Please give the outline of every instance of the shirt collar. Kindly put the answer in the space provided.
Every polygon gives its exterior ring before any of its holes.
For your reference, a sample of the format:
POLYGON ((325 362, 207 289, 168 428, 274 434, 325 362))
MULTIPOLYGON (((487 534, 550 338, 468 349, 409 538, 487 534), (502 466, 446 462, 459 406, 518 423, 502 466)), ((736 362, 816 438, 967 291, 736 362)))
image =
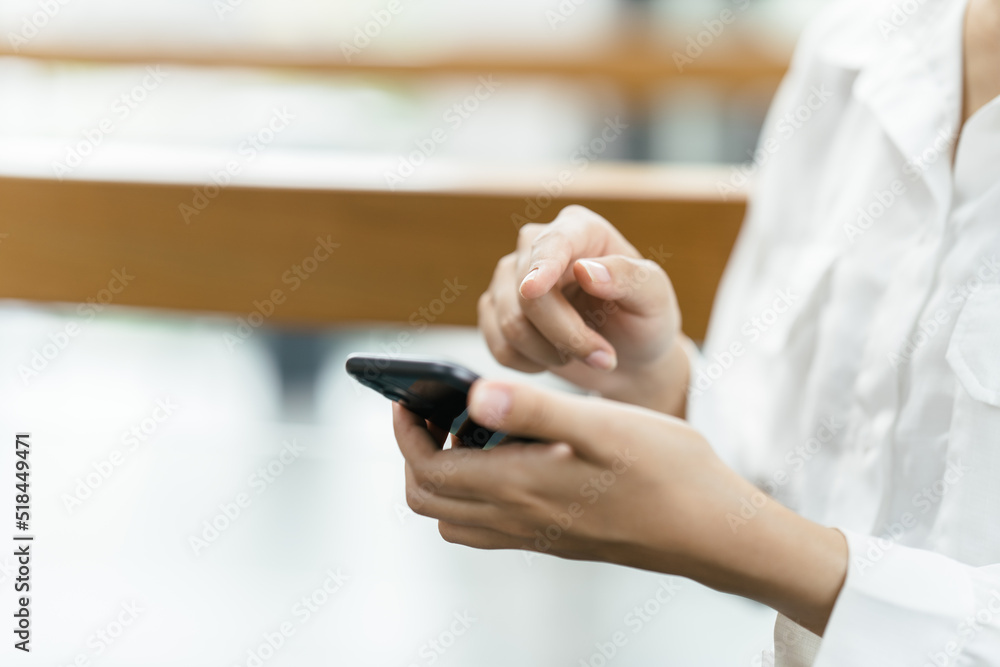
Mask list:
POLYGON ((849 37, 832 42, 826 55, 829 60, 847 65, 852 64, 860 71, 853 88, 855 97, 870 108, 902 156, 901 164, 907 175, 922 180, 942 207, 949 206, 952 191, 952 157, 961 121, 963 81, 962 37, 965 11, 968 0, 927 0, 921 4, 875 2, 871 5, 870 16, 854 17, 856 24, 862 26, 849 37), (904 10, 911 4, 917 7, 911 14, 904 10))

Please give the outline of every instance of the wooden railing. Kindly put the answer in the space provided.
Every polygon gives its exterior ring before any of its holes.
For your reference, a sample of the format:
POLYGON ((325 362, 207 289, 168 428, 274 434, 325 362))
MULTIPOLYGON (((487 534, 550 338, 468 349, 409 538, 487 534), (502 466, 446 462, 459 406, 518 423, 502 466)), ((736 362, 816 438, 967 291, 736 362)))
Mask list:
MULTIPOLYGON (((426 321, 456 324, 474 324, 477 297, 487 285, 496 261, 514 247, 518 219, 550 220, 561 207, 573 202, 591 207, 615 223, 641 251, 662 263, 674 281, 685 316, 685 330, 696 339, 704 335, 714 293, 745 211, 743 193, 722 200, 715 185, 728 176, 726 170, 594 165, 535 212, 545 174, 527 169, 504 173, 484 173, 402 192, 387 191, 383 183, 364 188, 304 182, 294 189, 265 182, 225 189, 186 225, 178 207, 192 202, 193 185, 176 185, 177 180, 134 182, 113 178, 61 181, 9 171, 0 180, 0 231, 7 234, 0 246, 0 296, 43 301, 81 302, 97 297, 114 271, 126 268, 136 279, 112 298, 116 304, 247 314, 264 308, 277 289, 285 298, 266 319, 276 323, 322 323, 356 321, 426 321), (317 247, 319 238, 340 245, 304 279, 295 272, 317 247), (460 297, 440 309, 437 302, 447 281, 462 286, 460 297)), ((284 69, 333 74, 361 74, 399 78, 490 74, 556 77, 616 86, 634 119, 641 119, 663 83, 697 80, 724 89, 777 86, 788 61, 787 49, 768 50, 744 40, 733 29, 726 39, 680 68, 674 58, 686 40, 653 40, 623 32, 618 39, 586 52, 506 55, 467 54, 406 62, 368 58, 345 62, 336 51, 325 53, 178 49, 25 47, 17 55, 46 60, 100 63, 172 63, 196 66, 284 69)))
POLYGON ((681 81, 705 81, 722 88, 738 88, 753 84, 775 87, 786 70, 791 46, 767 44, 762 39, 738 33, 703 48, 695 58, 687 58, 688 36, 679 35, 652 41, 645 32, 623 31, 607 43, 559 51, 524 51, 471 53, 398 59, 372 56, 347 61, 338 50, 320 52, 287 50, 191 47, 180 45, 174 49, 161 49, 91 45, 84 47, 37 46, 30 44, 15 51, 5 42, 0 43, 0 55, 14 55, 42 60, 114 64, 151 63, 212 67, 246 67, 260 69, 278 69, 330 74, 358 74, 402 78, 458 75, 539 76, 610 83, 630 95, 642 95, 666 83, 681 81))
POLYGON ((589 206, 614 222, 643 253, 662 264, 674 281, 685 316, 686 332, 699 339, 704 333, 714 292, 741 222, 745 203, 742 194, 723 202, 715 188, 723 170, 592 165, 551 202, 544 193, 542 176, 520 170, 515 174, 483 173, 480 186, 467 174, 461 187, 427 187, 418 191, 352 190, 321 187, 302 189, 261 185, 223 188, 204 202, 194 200, 198 189, 190 185, 116 181, 85 181, 0 177, 0 216, 5 237, 0 242, 0 297, 65 302, 111 299, 114 304, 239 314, 245 317, 257 309, 268 322, 297 324, 373 321, 474 324, 477 298, 487 285, 497 260, 514 248, 518 222, 527 219, 550 220, 561 207, 572 202, 589 206), (133 277, 123 289, 107 290, 115 270, 133 277))

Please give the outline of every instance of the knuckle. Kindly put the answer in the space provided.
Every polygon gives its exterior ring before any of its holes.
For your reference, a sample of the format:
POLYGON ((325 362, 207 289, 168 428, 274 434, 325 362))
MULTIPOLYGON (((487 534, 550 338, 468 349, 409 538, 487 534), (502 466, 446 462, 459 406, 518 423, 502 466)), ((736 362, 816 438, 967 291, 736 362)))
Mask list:
POLYGON ((537 430, 541 432, 547 432, 548 428, 552 421, 552 411, 546 400, 531 400, 524 403, 524 423, 526 427, 532 430, 537 430))
POLYGON ((589 209, 579 204, 570 204, 561 209, 557 217, 560 218, 581 218, 593 215, 593 212, 589 209))
POLYGON ((420 511, 423 506, 423 499, 408 490, 406 496, 406 501, 409 508, 414 512, 420 514, 420 511))
POLYGON ((438 529, 441 536, 446 542, 454 544, 461 544, 461 529, 460 527, 442 520, 438 522, 438 529))
POLYGON ((666 277, 666 273, 658 263, 650 259, 642 258, 632 259, 633 271, 638 277, 649 279, 661 279, 666 277))
POLYGON ((506 270, 515 266, 517 261, 517 253, 510 253, 503 256, 498 262, 498 269, 506 270))
POLYGON ((529 242, 533 239, 547 226, 539 223, 527 223, 521 227, 518 232, 518 238, 519 242, 529 242))
POLYGON ((477 311, 478 319, 481 325, 483 320, 483 316, 492 306, 492 297, 488 291, 480 295, 477 301, 477 311))
POLYGON ((487 345, 494 358, 503 366, 517 370, 532 370, 525 367, 525 360, 521 354, 512 346, 506 341, 501 340, 497 341, 487 341, 487 345))
POLYGON ((534 537, 534 530, 533 526, 525 522, 514 519, 506 519, 498 527, 501 532, 509 536, 521 539, 526 539, 534 537))
POLYGON ((523 313, 517 312, 505 315, 500 318, 499 325, 503 337, 508 341, 515 344, 522 343, 528 339, 531 334, 532 326, 523 313))
POLYGON ((566 365, 575 359, 578 354, 578 351, 561 342, 558 342, 554 344, 560 365, 566 365))
POLYGON ((408 484, 406 490, 405 496, 408 507, 417 514, 422 514, 427 496, 426 492, 418 486, 408 484))
POLYGON ((577 204, 571 204, 560 211, 559 217, 563 219, 566 223, 580 225, 591 228, 610 226, 609 222, 596 212, 584 206, 577 204))
POLYGON ((666 281, 666 273, 657 263, 651 260, 643 259, 637 259, 631 258, 629 262, 630 269, 625 287, 638 288, 648 285, 663 285, 666 281))
POLYGON ((578 356, 592 351, 600 345, 595 339, 593 332, 584 323, 572 326, 562 333, 558 341, 553 344, 560 359, 567 362, 578 356))
POLYGON ((511 367, 517 363, 517 354, 509 344, 502 343, 494 346, 490 346, 491 352, 498 362, 507 367, 511 367))

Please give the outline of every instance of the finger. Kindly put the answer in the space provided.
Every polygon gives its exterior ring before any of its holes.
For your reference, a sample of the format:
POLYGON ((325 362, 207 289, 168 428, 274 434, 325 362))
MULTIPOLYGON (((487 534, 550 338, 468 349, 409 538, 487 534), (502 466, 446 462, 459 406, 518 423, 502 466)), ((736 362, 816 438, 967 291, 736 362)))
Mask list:
POLYGON ((613 346, 601 335, 586 325, 580 313, 561 291, 553 291, 533 300, 521 299, 520 306, 526 318, 535 329, 551 343, 559 357, 562 365, 575 358, 598 370, 611 371, 617 367, 617 355, 613 346))
POLYGON ((443 450, 439 448, 423 419, 394 402, 393 406, 394 430, 399 448, 413 474, 417 486, 429 484, 435 493, 456 498, 483 500, 494 498, 500 478, 483 451, 461 446, 443 450))
POLYGON ((496 524, 498 511, 496 507, 487 503, 476 500, 454 498, 432 493, 429 494, 419 489, 407 492, 407 503, 411 510, 419 515, 440 520, 459 525, 474 527, 492 528, 496 524))
POLYGON ((505 341, 522 356, 543 367, 559 366, 565 364, 568 360, 565 355, 561 355, 556 346, 545 337, 526 315, 522 308, 522 304, 525 300, 521 298, 514 283, 510 281, 509 285, 499 287, 493 294, 497 324, 505 341))
POLYGON ((570 206, 563 209, 552 223, 535 237, 531 246, 526 274, 521 280, 519 287, 520 295, 526 299, 536 299, 549 292, 566 272, 573 260, 583 257, 604 255, 608 243, 613 240, 628 247, 627 241, 601 216, 581 206, 570 206))
POLYGON ((425 423, 429 432, 437 444, 439 448, 442 448, 448 437, 449 431, 427 420, 425 423))
POLYGON ((447 542, 482 549, 492 550, 503 549, 531 549, 531 540, 512 536, 488 528, 467 526, 440 521, 439 526, 439 531, 441 535, 447 542))
POLYGON ((503 365, 526 373, 537 373, 545 370, 546 366, 529 358, 516 349, 513 345, 504 335, 497 321, 496 308, 492 295, 489 291, 481 297, 478 306, 478 323, 487 345, 492 355, 503 365))
POLYGON ((488 428, 547 441, 568 443, 582 458, 599 463, 615 455, 622 429, 621 420, 630 418, 630 406, 615 404, 588 397, 574 396, 520 384, 496 381, 479 380, 472 387, 469 400, 469 415, 478 423, 488 428))
POLYGON ((546 229, 547 225, 536 223, 527 223, 520 228, 518 232, 517 251, 518 255, 530 253, 531 246, 538 235, 546 229))
POLYGON ((425 461, 435 453, 440 451, 440 446, 428 429, 426 421, 421 417, 407 410, 400 404, 393 402, 392 407, 394 435, 400 450, 406 460, 413 462, 425 461))
POLYGON ((597 298, 615 302, 625 311, 635 314, 650 316, 667 312, 675 303, 674 291, 667 275, 659 265, 650 260, 619 255, 580 259, 573 264, 574 276, 584 292, 597 298))
MULTIPOLYGON (((457 493, 453 488, 446 488, 442 482, 448 477, 433 476, 429 479, 417 472, 413 465, 408 462, 405 466, 406 497, 409 507, 416 513, 437 518, 444 518, 435 514, 428 514, 430 508, 446 504, 442 502, 436 505, 431 501, 435 498, 440 499, 446 499, 455 503, 461 502, 473 505, 484 505, 488 502, 473 495, 457 493)), ((450 516, 456 517, 459 515, 455 514, 450 516)))

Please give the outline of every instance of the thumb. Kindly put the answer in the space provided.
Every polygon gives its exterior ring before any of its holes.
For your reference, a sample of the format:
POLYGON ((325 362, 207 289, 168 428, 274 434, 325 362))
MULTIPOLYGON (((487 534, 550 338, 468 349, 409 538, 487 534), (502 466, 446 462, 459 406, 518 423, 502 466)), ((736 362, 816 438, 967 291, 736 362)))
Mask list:
POLYGON ((625 311, 639 315, 650 316, 665 312, 672 307, 676 299, 672 284, 663 269, 655 261, 621 255, 612 255, 598 258, 576 260, 573 266, 574 275, 583 291, 597 298, 615 302, 625 311))
POLYGON ((597 399, 544 390, 528 385, 497 381, 478 380, 473 386, 469 398, 469 412, 472 419, 487 428, 508 433, 514 436, 529 437, 552 442, 567 442, 584 458, 597 462, 602 461, 613 454, 615 440, 612 425, 624 415, 611 415, 607 405, 597 399))

